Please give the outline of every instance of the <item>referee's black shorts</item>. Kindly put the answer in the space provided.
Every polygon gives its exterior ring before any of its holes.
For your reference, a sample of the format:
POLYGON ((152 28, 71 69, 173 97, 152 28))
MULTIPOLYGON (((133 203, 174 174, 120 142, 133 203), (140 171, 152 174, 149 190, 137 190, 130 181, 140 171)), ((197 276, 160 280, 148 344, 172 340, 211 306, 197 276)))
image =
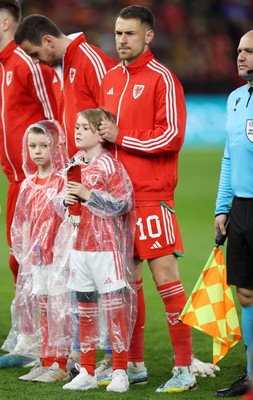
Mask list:
POLYGON ((231 214, 227 248, 227 283, 231 285, 235 285, 242 288, 253 288, 253 199, 242 198, 234 197, 231 209, 231 214))

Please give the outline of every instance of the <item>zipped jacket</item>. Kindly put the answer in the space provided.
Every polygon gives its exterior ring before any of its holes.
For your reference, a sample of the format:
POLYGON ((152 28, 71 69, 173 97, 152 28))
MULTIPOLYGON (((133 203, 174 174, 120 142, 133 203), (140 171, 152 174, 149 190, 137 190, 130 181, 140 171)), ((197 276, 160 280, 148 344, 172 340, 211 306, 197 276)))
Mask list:
POLYGON ((74 136, 74 131, 76 123, 77 113, 85 109, 98 107, 100 87, 102 80, 107 71, 115 65, 115 61, 101 50, 95 46, 88 44, 83 33, 78 33, 69 36, 73 40, 68 46, 63 59, 62 72, 62 76, 59 76, 61 83, 61 94, 58 100, 60 103, 59 109, 62 109, 63 121, 63 127, 66 133, 68 143, 67 144, 69 154, 71 158, 78 150, 75 145, 74 136))
POLYGON ((33 64, 31 58, 19 47, 12 40, 0 53, 0 82, 1 86, 0 101, 0 108, 1 112, 0 123, 0 162, 9 182, 21 181, 25 178, 22 168, 22 141, 24 133, 29 125, 38 121, 48 119, 57 119, 57 106, 52 87, 53 77, 53 70, 46 66, 38 65, 33 64))
POLYGON ((174 190, 177 184, 178 176, 178 155, 184 140, 186 120, 186 108, 183 90, 182 86, 175 74, 154 58, 152 53, 149 49, 134 62, 126 67, 122 62, 108 72, 102 82, 101 89, 100 104, 116 115, 119 131, 115 145, 107 146, 123 164, 127 171, 133 183, 136 200, 171 200, 174 196, 174 190))

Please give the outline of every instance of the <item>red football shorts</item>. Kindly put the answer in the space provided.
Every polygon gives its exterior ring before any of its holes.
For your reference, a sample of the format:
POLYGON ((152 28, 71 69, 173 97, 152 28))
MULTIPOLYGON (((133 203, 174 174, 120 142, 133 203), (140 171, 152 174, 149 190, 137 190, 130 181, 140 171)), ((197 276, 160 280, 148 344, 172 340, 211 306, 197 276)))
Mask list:
POLYGON ((136 204, 136 215, 137 217, 135 239, 135 248, 134 255, 139 257, 142 260, 155 258, 171 254, 174 254, 178 256, 183 256, 183 244, 179 228, 174 209, 174 203, 171 199, 170 201, 138 201, 136 204))

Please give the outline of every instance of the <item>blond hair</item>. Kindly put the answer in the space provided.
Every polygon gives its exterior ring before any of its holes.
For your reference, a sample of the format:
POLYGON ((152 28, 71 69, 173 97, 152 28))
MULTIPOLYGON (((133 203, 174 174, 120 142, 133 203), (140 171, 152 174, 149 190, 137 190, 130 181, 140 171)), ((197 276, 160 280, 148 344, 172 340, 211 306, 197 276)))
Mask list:
POLYGON ((98 130, 101 123, 103 119, 105 119, 115 123, 116 122, 116 118, 115 117, 111 112, 100 107, 101 108, 93 109, 86 109, 82 111, 77 114, 77 117, 81 116, 87 120, 93 133, 98 130))

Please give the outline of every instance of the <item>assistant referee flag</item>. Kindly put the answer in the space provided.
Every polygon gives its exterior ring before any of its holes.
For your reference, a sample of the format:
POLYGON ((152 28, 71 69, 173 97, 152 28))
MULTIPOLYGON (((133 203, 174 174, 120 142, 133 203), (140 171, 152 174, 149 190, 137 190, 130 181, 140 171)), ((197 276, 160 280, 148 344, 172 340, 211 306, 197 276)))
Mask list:
POLYGON ((184 323, 201 331, 213 337, 213 363, 215 364, 224 357, 231 348, 241 340, 241 332, 232 292, 231 288, 226 282, 226 267, 224 261, 224 256, 222 252, 219 248, 214 248, 195 286, 180 316, 180 320, 184 323))

